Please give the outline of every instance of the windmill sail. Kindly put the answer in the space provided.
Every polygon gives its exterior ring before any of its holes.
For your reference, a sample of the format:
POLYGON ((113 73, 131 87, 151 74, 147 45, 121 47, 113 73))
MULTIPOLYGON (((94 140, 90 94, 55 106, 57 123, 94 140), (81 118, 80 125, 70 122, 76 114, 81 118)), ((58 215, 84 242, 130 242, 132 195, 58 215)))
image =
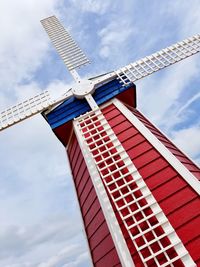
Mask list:
POLYGON ((40 112, 48 107, 50 103, 50 96, 48 91, 46 91, 22 102, 16 105, 5 110, 0 113, 0 131, 13 125, 34 115, 40 112))
POLYGON ((44 111, 51 107, 53 107, 72 96, 72 94, 71 90, 65 94, 58 98, 52 100, 49 91, 45 91, 40 94, 36 95, 33 97, 15 105, 1 112, 0 113, 0 131, 1 131, 18 123, 35 115, 44 111))
POLYGON ((135 86, 133 82, 195 54, 200 51, 200 35, 194 36, 117 70, 88 80, 81 80, 75 69, 90 62, 69 34, 54 15, 41 21, 52 42, 72 75, 78 83, 63 95, 53 101, 48 91, 39 94, 0 113, 0 131, 41 112, 66 149, 72 171, 74 186, 78 199, 93 266, 124 266, 128 267, 139 266, 156 266, 160 267, 175 266, 197 266, 200 259, 198 248, 200 243, 198 226, 200 221, 199 210, 199 185, 200 169, 189 159, 137 110, 135 86))
POLYGON ((178 62, 199 52, 200 52, 200 35, 196 35, 186 39, 159 51, 153 54, 128 65, 117 70, 115 73, 123 84, 127 85, 151 74, 169 66, 178 62))
POLYGON ((71 71, 84 65, 90 63, 89 59, 86 56, 73 39, 69 33, 68 33, 55 16, 51 16, 43 20, 41 20, 41 22, 43 26, 50 38, 58 53, 63 60, 69 71, 71 71))

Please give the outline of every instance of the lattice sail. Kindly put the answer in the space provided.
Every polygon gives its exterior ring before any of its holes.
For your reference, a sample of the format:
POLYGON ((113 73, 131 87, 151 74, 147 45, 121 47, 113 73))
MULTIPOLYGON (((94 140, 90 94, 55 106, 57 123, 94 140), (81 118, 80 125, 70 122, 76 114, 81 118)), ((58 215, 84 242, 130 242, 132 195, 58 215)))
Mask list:
POLYGON ((117 70, 115 73, 123 84, 126 85, 130 84, 130 82, 134 82, 144 77, 149 75, 162 69, 178 62, 199 52, 200 52, 200 35, 196 35, 186 39, 159 51, 151 55, 137 61, 117 70))
POLYGON ((85 159, 87 160, 88 157, 93 158, 93 163, 96 167, 99 173, 117 214, 121 219, 121 223, 126 230, 138 253, 145 267, 152 266, 166 267, 184 264, 184 266, 196 266, 182 242, 177 235, 174 229, 170 223, 140 174, 134 165, 106 119, 100 110, 96 110, 88 113, 75 119, 75 129, 78 136, 85 148, 85 159))
POLYGON ((51 103, 50 100, 50 95, 48 91, 46 91, 33 97, 5 110, 0 113, 0 131, 13 125, 30 117, 45 110, 51 103))
POLYGON ((43 26, 50 38, 58 53, 63 60, 69 70, 70 71, 77 68, 81 67, 83 65, 90 63, 90 62, 86 56, 73 39, 69 33, 68 33, 55 16, 52 16, 45 19, 41 20, 41 22, 43 26))

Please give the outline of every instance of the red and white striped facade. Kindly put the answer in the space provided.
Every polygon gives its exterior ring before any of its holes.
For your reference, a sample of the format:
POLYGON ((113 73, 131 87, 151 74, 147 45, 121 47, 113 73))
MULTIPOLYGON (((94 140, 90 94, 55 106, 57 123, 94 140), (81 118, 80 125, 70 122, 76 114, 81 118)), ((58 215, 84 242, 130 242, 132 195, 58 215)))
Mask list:
POLYGON ((200 169, 189 159, 136 109, 130 108, 117 99, 113 99, 102 106, 96 112, 92 111, 74 120, 71 129, 71 135, 66 149, 71 167, 73 178, 93 265, 98 267, 123 266, 200 266, 200 201, 199 197, 200 185, 198 178, 200 178, 200 169))

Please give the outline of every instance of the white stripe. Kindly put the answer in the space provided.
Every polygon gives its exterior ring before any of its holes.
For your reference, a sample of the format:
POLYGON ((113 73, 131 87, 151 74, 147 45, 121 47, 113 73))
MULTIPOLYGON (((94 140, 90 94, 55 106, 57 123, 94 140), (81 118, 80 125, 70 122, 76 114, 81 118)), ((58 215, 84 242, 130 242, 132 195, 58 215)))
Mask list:
POLYGON ((118 100, 114 98, 113 102, 115 105, 121 112, 139 131, 159 152, 168 162, 182 177, 199 195, 200 193, 200 183, 196 177, 175 157, 170 150, 167 149, 162 143, 162 142, 157 139, 151 132, 147 127, 145 127, 143 123, 127 108, 118 100))
MULTIPOLYGON (((75 131, 76 136, 77 138, 88 169, 93 184, 104 215, 110 232, 121 263, 123 267, 134 267, 134 264, 130 253, 128 249, 124 238, 123 233, 122 233, 117 220, 109 199, 98 171, 96 167, 94 159, 92 157, 91 153, 88 153, 88 149, 81 134, 80 130, 78 126, 79 122, 77 121, 78 117, 73 123, 75 131)), ((87 114, 86 113, 83 117, 87 116, 87 114)))

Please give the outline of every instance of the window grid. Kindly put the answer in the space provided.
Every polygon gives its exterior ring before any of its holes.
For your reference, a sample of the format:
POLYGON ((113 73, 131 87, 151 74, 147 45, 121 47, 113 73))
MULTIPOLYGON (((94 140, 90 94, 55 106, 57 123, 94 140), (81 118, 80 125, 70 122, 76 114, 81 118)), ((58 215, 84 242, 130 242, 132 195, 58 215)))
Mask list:
POLYGON ((45 19, 41 21, 42 24, 47 33, 60 56, 63 60, 67 67, 70 71, 80 67, 83 65, 90 63, 90 62, 86 56, 76 43, 71 36, 60 23, 58 19, 54 16, 45 19))
POLYGON ((15 123, 41 111, 45 109, 44 108, 49 106, 50 102, 50 96, 48 91, 46 91, 42 93, 31 98, 12 107, 7 109, 0 113, 0 130, 5 128, 15 123))
POLYGON ((103 181, 104 185, 110 196, 137 251, 145 267, 151 264, 155 266, 178 266, 182 266, 181 257, 185 257, 188 253, 183 246, 181 242, 156 201, 142 178, 138 172, 115 135, 102 113, 99 109, 98 111, 88 113, 86 116, 82 116, 76 119, 78 128, 87 147, 93 158, 103 181), (179 250, 178 255, 176 250, 179 250))
POLYGON ((168 47, 160 51, 142 59, 128 65, 116 71, 117 76, 120 82, 124 85, 128 85, 133 82, 153 73, 170 65, 182 60, 199 52, 200 50, 200 35, 197 35, 190 38, 184 40, 168 47))

